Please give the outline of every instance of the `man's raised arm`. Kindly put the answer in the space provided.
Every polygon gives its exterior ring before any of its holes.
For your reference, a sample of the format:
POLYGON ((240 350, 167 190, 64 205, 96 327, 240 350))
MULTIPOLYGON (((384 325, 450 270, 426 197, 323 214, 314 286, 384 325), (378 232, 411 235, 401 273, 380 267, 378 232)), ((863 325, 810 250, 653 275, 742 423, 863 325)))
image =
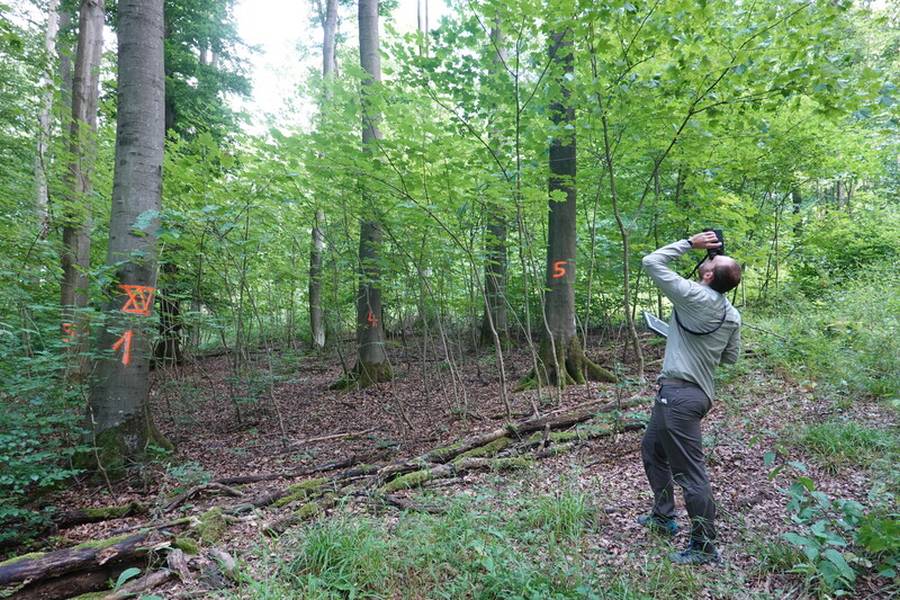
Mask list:
POLYGON ((691 287, 691 283, 686 279, 682 277, 669 267, 668 263, 684 254, 692 248, 691 242, 685 239, 665 246, 646 256, 642 260, 642 266, 649 276, 666 296, 674 303, 686 297, 691 287))

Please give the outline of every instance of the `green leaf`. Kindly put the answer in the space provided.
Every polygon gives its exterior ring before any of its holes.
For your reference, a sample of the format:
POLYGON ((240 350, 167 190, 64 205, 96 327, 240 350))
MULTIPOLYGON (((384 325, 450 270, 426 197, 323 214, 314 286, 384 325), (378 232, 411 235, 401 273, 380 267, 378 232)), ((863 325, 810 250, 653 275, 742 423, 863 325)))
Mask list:
POLYGON ((822 556, 834 565, 844 579, 851 582, 855 580, 856 575, 853 569, 849 565, 841 553, 834 549, 828 548, 823 552, 822 556))
POLYGON ((155 219, 159 218, 160 212, 154 209, 150 209, 141 213, 136 219, 132 226, 132 229, 144 232, 148 229, 155 219))
POLYGON ((121 572, 116 581, 113 589, 119 589, 123 585, 129 580, 137 576, 141 573, 141 569, 136 567, 131 567, 121 572))
POLYGON ((808 538, 793 532, 787 532, 782 535, 782 538, 786 541, 794 545, 802 547, 809 547, 814 548, 818 545, 812 540, 808 538))

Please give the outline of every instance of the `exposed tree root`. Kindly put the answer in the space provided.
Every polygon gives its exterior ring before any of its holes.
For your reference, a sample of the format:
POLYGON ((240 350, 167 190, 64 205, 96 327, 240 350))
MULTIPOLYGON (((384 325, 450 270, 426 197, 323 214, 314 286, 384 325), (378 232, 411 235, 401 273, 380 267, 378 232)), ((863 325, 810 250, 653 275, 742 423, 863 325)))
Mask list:
POLYGON ((517 386, 515 391, 523 391, 535 389, 541 386, 554 385, 564 388, 569 385, 582 385, 588 381, 617 382, 617 377, 611 372, 598 365, 587 357, 584 353, 579 340, 577 336, 571 338, 567 343, 559 342, 554 345, 545 340, 541 345, 540 352, 541 361, 537 368, 533 368, 517 386), (557 372, 558 366, 561 373, 557 372))
POLYGON ((345 391, 366 388, 374 384, 387 382, 393 380, 393 372, 391 366, 387 361, 380 363, 364 363, 359 361, 352 371, 351 371, 330 386, 329 389, 334 390, 341 390, 345 391))

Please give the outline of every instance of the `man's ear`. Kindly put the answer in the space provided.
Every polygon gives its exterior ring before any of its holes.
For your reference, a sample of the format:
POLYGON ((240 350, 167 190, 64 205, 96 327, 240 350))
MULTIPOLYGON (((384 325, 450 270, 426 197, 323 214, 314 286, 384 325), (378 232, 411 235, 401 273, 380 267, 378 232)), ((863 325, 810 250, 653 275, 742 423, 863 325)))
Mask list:
POLYGON ((704 272, 701 277, 702 281, 707 284, 711 283, 714 278, 714 273, 713 269, 709 269, 704 272))

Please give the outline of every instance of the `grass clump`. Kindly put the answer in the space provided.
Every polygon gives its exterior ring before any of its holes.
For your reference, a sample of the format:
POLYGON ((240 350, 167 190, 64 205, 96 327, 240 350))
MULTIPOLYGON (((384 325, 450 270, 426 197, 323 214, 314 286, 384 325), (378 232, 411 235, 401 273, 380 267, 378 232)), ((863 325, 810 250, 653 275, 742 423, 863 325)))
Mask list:
POLYGON ((877 460, 891 456, 896 459, 898 444, 896 434, 890 431, 870 428, 853 421, 838 421, 834 420, 808 426, 799 434, 798 443, 811 452, 822 465, 833 471, 844 466, 866 466, 877 460))
POLYGON ((374 521, 367 518, 339 518, 334 520, 324 521, 308 529, 296 549, 296 558, 285 565, 283 576, 294 585, 296 597, 322 598, 343 597, 379 597, 379 591, 388 588, 391 556, 391 548, 382 528, 374 521))
POLYGON ((555 495, 538 497, 526 511, 525 515, 527 525, 537 527, 552 534, 557 540, 571 540, 580 537, 588 525, 594 521, 594 510, 583 493, 569 490, 565 490, 555 495))

